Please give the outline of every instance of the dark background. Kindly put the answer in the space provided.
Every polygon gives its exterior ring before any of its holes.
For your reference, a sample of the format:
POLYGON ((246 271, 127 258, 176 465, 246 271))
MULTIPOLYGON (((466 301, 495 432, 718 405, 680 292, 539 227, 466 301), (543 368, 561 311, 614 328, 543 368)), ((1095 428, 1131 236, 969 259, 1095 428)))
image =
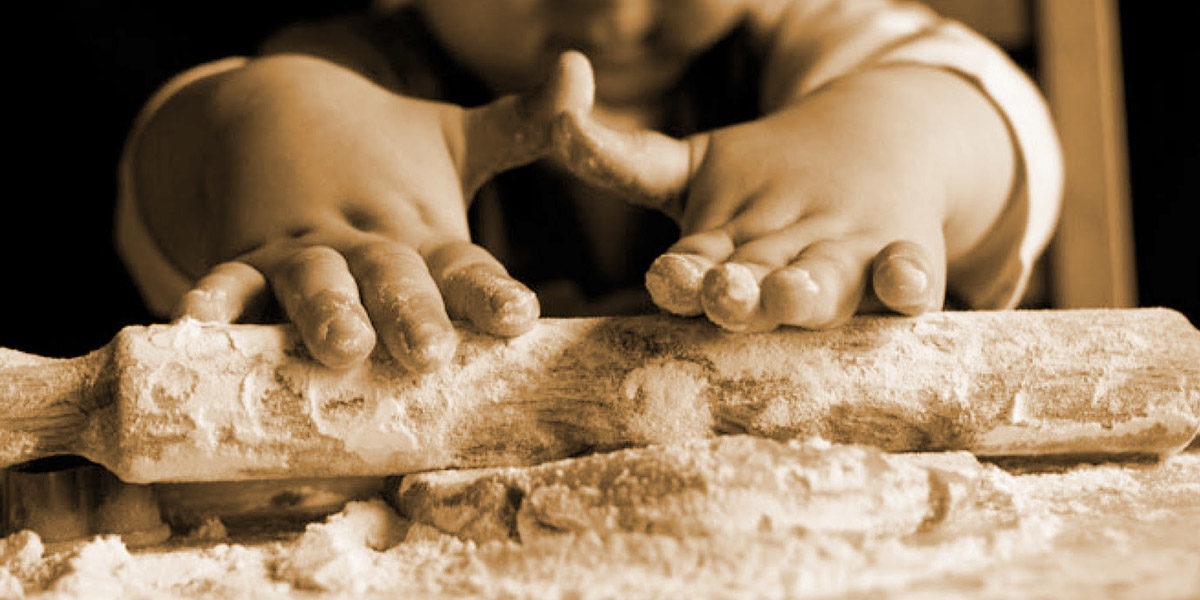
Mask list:
MULTIPOLYGON (((168 76, 205 60, 252 52, 257 42, 287 21, 334 14, 362 6, 365 2, 263 1, 247 12, 245 4, 222 0, 204 3, 128 3, 62 0, 28 15, 8 16, 9 44, 21 40, 7 52, 11 66, 6 79, 7 185, 0 219, 0 346, 51 356, 76 356, 103 345, 124 324, 152 322, 113 251, 111 228, 117 158, 127 129, 140 105, 168 76)), ((1196 89, 1197 51, 1193 15, 1171 14, 1177 5, 1128 1, 1120 3, 1140 304, 1176 308, 1200 324, 1200 249, 1197 212, 1200 194, 1200 93, 1196 89)))

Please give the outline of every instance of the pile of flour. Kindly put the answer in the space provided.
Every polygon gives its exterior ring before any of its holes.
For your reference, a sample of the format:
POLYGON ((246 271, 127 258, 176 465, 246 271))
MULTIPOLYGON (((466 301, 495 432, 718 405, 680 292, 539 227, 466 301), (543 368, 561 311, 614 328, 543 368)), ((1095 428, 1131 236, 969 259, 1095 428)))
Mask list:
MULTIPOLYGON (((1004 470, 960 454, 882 454, 867 448, 816 443, 784 445, 780 444, 769 472, 720 461, 739 454, 724 442, 712 443, 703 460, 713 475, 688 480, 687 513, 707 524, 732 510, 763 511, 772 518, 740 521, 750 525, 679 528, 623 525, 629 518, 598 519, 596 506, 571 526, 524 529, 525 535, 480 541, 449 534, 443 521, 405 517, 382 499, 350 503, 342 511, 298 533, 264 541, 230 538, 218 522, 153 548, 130 551, 117 536, 99 537, 58 552, 47 552, 35 533, 22 531, 0 541, 0 598, 232 598, 355 597, 512 598, 813 597, 885 593, 890 597, 1128 597, 1187 598, 1200 592, 1200 452, 1189 451, 1155 464, 1076 465, 1048 470, 1004 470), (763 507, 742 491, 731 504, 721 482, 785 473, 793 480, 762 481, 812 501, 818 483, 826 491, 840 485, 861 500, 864 481, 918 482, 917 472, 928 472, 928 514, 917 521, 887 518, 888 506, 860 500, 842 527, 823 527, 788 518, 809 508, 763 507)), ((563 460, 560 466, 506 471, 508 480, 538 480, 565 490, 564 499, 596 495, 569 482, 588 479, 571 473, 581 464, 563 460)), ((660 457, 645 448, 635 457, 675 474, 670 448, 660 457)), ((588 457, 592 469, 630 460, 628 453, 588 457)))

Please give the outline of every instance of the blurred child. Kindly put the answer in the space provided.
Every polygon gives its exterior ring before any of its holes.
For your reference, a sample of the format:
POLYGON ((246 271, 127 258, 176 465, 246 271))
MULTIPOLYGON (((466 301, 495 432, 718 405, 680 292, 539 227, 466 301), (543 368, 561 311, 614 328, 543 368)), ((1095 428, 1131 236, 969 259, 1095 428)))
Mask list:
POLYGON ((451 318, 498 336, 517 336, 546 315, 640 312, 656 305, 676 314, 701 315, 732 331, 835 327, 857 312, 887 310, 908 314, 941 309, 947 299, 974 308, 1010 307, 1019 299, 1033 262, 1052 233, 1061 190, 1061 159, 1049 115, 1035 87, 1002 52, 958 23, 942 19, 920 4, 872 0, 419 0, 380 4, 368 15, 293 27, 266 41, 262 57, 228 59, 194 68, 171 81, 150 100, 130 135, 122 162, 117 244, 149 306, 160 313, 222 321, 260 318, 269 295, 297 326, 314 358, 336 368, 360 362, 380 340, 398 362, 414 370, 433 369, 451 359, 458 341, 451 318))

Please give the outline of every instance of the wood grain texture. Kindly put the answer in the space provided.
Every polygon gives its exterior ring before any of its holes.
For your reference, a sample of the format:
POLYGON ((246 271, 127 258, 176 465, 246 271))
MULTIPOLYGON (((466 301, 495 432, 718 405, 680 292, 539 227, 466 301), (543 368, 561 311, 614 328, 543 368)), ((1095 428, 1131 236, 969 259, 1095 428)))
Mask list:
POLYGON ((0 466, 51 454, 76 453, 105 465, 127 482, 202 481, 399 474, 440 468, 532 464, 594 451, 739 433, 778 439, 818 435, 832 442, 869 444, 889 451, 966 450, 981 456, 1165 454, 1186 446, 1200 426, 1200 333, 1180 314, 1164 309, 1127 310, 951 312, 912 317, 860 317, 840 329, 816 332, 789 329, 763 334, 730 334, 700 320, 662 316, 543 320, 529 333, 506 341, 462 330, 463 342, 452 365, 436 373, 414 377, 381 355, 349 371, 334 371, 312 362, 290 326, 206 325, 195 322, 123 329, 108 347, 74 361, 54 361, 8 351, 0 357, 0 466))

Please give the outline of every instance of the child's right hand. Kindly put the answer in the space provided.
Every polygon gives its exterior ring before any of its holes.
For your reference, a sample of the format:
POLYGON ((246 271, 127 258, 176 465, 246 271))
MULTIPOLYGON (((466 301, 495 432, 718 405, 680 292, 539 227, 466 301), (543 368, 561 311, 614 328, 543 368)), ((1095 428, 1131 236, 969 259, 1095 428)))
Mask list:
POLYGON ((910 315, 938 309, 944 302, 949 257, 963 257, 978 245, 998 219, 1008 197, 1014 175, 1011 139, 1001 117, 971 83, 943 70, 909 65, 868 71, 822 88, 802 101, 749 121, 676 140, 649 129, 624 130, 607 127, 586 110, 563 114, 555 131, 556 158, 573 174, 675 218, 684 236, 648 268, 646 286, 656 304, 675 315, 701 315, 730 331, 765 331, 783 325, 817 329, 839 326, 858 311, 888 310, 910 315))
POLYGON ((181 301, 176 315, 228 322, 238 319, 266 295, 268 285, 314 357, 329 366, 344 367, 366 358, 379 338, 399 363, 413 370, 429 370, 453 357, 458 340, 449 318, 466 319, 485 332, 510 337, 531 328, 540 313, 536 297, 485 250, 469 242, 466 208, 476 188, 494 173, 534 160, 547 152, 550 118, 592 92, 578 87, 562 64, 543 89, 524 97, 506 97, 474 110, 395 95, 350 71, 324 61, 294 55, 258 59, 241 68, 195 82, 170 99, 148 123, 132 154, 137 207, 168 260, 199 280, 181 301))

